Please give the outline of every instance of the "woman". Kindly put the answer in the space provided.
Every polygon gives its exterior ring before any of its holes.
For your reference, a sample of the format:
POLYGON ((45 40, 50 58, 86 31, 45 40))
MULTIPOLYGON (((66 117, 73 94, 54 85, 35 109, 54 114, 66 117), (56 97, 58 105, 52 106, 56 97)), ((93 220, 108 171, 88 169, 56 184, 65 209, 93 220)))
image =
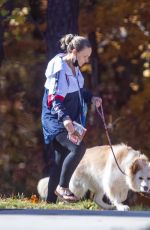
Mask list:
POLYGON ((69 189, 69 181, 74 171, 84 154, 86 149, 83 141, 78 145, 69 140, 68 136, 74 134, 75 129, 73 123, 75 121, 83 125, 84 121, 84 103, 89 103, 93 102, 96 106, 100 106, 101 102, 101 98, 96 97, 92 97, 92 94, 83 89, 84 80, 79 68, 83 65, 88 62, 90 56, 92 51, 91 46, 87 38, 75 35, 69 34, 60 39, 61 47, 64 52, 55 56, 48 64, 45 75, 46 75, 45 91, 43 99, 42 112, 42 124, 45 143, 47 145, 52 143, 54 150, 54 156, 51 152, 51 159, 50 178, 48 186, 48 193, 47 202, 56 202, 56 196, 65 201, 75 202, 77 199, 74 194, 73 195, 69 189))

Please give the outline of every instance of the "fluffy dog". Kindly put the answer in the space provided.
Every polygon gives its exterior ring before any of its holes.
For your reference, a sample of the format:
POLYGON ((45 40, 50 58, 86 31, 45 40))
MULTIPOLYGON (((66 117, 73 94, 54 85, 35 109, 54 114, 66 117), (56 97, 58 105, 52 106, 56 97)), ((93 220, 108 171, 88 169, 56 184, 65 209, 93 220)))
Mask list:
POLYGON ((139 152, 123 144, 113 146, 113 150, 120 168, 124 171, 125 175, 120 171, 114 159, 113 155, 109 146, 99 146, 88 149, 85 154, 82 160, 76 169, 71 179, 70 184, 70 188, 73 193, 78 197, 83 197, 87 190, 90 190, 94 195, 94 201, 103 208, 106 209, 112 208, 112 206, 115 206, 117 210, 123 211, 124 210, 129 210, 129 207, 127 205, 123 205, 122 202, 126 200, 129 189, 138 192, 150 192, 150 164, 147 157, 139 152), (106 204, 103 200, 104 193, 108 197, 112 204, 110 205, 106 204))
MULTIPOLYGON (((123 144, 112 146, 114 152, 118 163, 125 175, 120 171, 114 159, 113 155, 109 146, 99 146, 87 149, 87 150, 81 161, 74 172, 71 178, 69 186, 70 190, 79 198, 82 198, 89 189, 94 195, 93 200, 100 206, 105 209, 111 209, 115 207, 118 210, 122 211, 129 210, 129 206, 123 204, 122 202, 126 200, 129 190, 137 192, 150 192, 150 164, 147 157, 139 152, 128 146, 123 144), (104 194, 108 197, 111 202, 111 206, 103 201, 104 194)), ((41 197, 46 198, 47 194, 47 190, 48 178, 44 178, 39 181, 38 186, 38 191, 41 197)))

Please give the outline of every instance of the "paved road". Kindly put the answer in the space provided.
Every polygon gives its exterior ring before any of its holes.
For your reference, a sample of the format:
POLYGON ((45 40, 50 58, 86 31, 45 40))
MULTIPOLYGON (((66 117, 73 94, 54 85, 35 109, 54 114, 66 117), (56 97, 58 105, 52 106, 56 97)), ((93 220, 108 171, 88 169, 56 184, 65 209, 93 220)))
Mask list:
POLYGON ((45 230, 49 229, 60 230, 108 230, 150 230, 150 211, 136 212, 131 211, 127 212, 111 211, 90 211, 86 210, 82 211, 68 210, 0 210, 0 229, 3 230, 45 230))

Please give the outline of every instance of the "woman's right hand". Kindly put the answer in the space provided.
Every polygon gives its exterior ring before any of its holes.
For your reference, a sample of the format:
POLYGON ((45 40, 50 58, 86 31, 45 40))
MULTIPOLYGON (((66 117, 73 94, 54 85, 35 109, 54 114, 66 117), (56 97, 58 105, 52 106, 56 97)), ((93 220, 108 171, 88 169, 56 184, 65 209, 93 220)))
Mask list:
POLYGON ((67 118, 69 119, 65 119, 63 122, 64 126, 68 132, 69 134, 73 134, 75 130, 74 127, 74 126, 71 119, 67 118))

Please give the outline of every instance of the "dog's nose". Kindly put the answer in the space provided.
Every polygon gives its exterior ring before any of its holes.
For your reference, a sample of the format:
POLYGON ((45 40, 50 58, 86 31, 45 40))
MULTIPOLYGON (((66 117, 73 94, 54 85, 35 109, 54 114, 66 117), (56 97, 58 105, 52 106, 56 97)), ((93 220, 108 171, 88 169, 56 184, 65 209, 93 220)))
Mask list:
POLYGON ((143 187, 145 192, 148 191, 148 187, 146 186, 143 187))

